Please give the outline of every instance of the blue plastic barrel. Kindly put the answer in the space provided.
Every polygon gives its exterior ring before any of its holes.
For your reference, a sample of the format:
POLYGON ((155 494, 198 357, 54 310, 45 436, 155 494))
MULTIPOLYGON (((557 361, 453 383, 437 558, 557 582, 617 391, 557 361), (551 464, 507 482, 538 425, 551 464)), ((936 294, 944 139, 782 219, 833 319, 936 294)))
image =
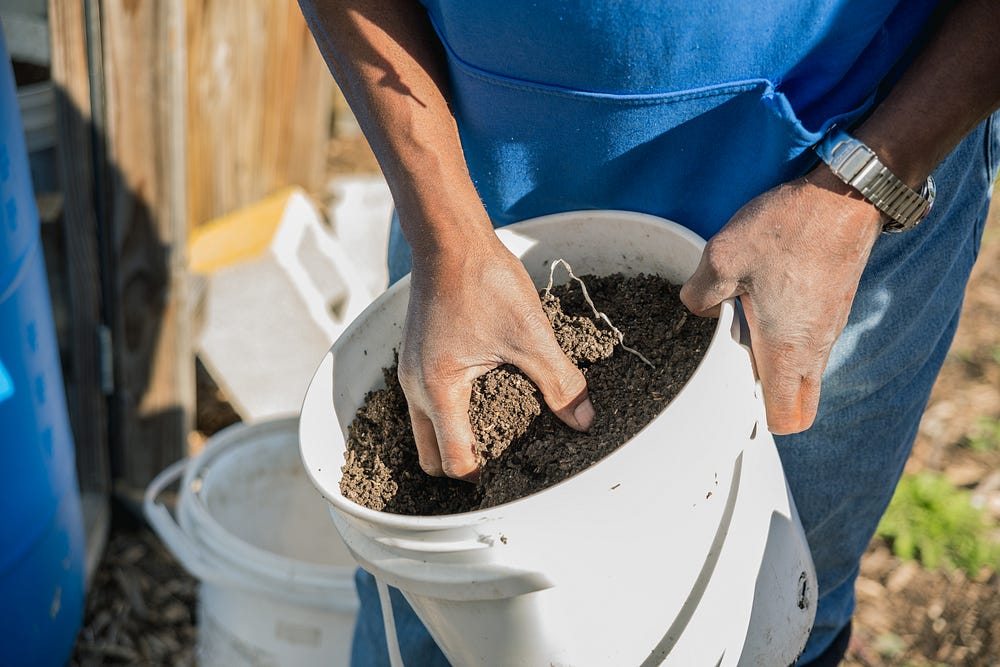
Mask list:
POLYGON ((84 578, 84 547, 83 524, 74 458, 74 446, 69 424, 40 237, 39 221, 33 193, 12 68, 3 38, 0 32, 0 250, 0 666, 64 665, 71 655, 82 618, 84 578))

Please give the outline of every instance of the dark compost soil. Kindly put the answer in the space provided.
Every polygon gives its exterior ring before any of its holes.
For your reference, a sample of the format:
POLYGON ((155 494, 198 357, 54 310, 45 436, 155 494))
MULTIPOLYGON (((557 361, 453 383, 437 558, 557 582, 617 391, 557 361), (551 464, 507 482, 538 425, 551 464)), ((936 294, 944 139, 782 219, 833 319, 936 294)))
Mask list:
POLYGON ((711 339, 717 321, 691 316, 679 299, 679 288, 658 276, 625 277, 619 275, 582 277, 595 304, 625 336, 624 343, 642 353, 655 368, 621 347, 613 330, 594 315, 576 282, 553 288, 550 295, 541 294, 543 305, 563 350, 584 372, 597 415, 589 433, 573 431, 548 410, 537 388, 518 369, 504 365, 478 378, 473 387, 470 417, 482 468, 476 484, 429 476, 420 469, 404 396, 396 378, 396 367, 384 369, 386 388, 371 392, 350 426, 341 489, 347 498, 376 510, 409 515, 439 515, 482 509, 525 497, 578 473, 617 449, 651 421, 681 389, 699 363, 711 339))

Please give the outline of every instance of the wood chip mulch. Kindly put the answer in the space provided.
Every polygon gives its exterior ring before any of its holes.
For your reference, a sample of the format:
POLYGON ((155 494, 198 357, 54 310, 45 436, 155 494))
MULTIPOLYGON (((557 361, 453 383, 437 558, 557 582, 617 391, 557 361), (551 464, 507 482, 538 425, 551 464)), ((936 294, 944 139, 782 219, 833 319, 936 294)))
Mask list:
POLYGON ((196 637, 195 611, 197 596, 197 581, 185 572, 156 537, 148 529, 136 528, 113 533, 88 593, 83 627, 69 665, 83 667, 94 665, 151 665, 190 666, 195 664, 194 648, 196 637))

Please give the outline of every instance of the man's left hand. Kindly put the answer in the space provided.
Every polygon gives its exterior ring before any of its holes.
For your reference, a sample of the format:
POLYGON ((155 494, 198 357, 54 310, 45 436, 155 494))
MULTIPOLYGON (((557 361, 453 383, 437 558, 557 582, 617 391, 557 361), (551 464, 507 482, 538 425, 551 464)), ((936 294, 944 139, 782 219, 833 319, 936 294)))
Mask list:
POLYGON ((762 383, 769 429, 776 434, 796 433, 811 427, 816 416, 822 378, 832 347, 845 326, 861 276, 882 225, 879 212, 822 165, 805 177, 775 188, 749 202, 708 242, 697 270, 682 288, 681 299, 692 312, 701 315, 717 315, 720 302, 739 295, 749 326, 756 368, 762 383))

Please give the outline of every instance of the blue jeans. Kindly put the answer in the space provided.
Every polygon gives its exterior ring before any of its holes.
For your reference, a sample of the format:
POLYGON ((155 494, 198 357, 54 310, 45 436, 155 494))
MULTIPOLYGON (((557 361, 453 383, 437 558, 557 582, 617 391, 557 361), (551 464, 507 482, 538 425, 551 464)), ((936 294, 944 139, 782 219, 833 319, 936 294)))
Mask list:
MULTIPOLYGON (((803 666, 821 654, 849 622, 855 606, 854 585, 862 555, 889 501, 908 456, 931 389, 948 350, 957 325, 966 283, 978 251, 1000 153, 1000 117, 999 113, 973 131, 934 172, 939 194, 931 215, 914 231, 879 238, 858 289, 848 324, 834 348, 824 376, 818 417, 813 427, 804 433, 775 438, 809 543, 819 579, 819 601, 813 633, 799 663, 803 666)), ((360 570, 356 578, 361 601, 351 662, 357 667, 389 664, 376 588, 372 577, 360 570)), ((423 667, 449 664, 398 591, 392 590, 393 610, 404 663, 423 667)), ((394 281, 409 270, 409 249, 394 223, 390 243, 389 271, 394 281)))

